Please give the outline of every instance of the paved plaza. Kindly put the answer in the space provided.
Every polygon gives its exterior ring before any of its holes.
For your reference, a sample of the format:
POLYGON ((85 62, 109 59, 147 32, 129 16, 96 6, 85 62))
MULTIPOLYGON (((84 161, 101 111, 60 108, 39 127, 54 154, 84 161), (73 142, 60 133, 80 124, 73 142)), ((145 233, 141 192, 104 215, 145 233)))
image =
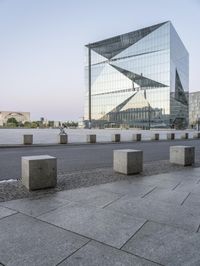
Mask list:
POLYGON ((199 230, 200 222, 200 168, 188 168, 174 172, 150 176, 132 176, 125 180, 83 188, 43 194, 26 198, 4 202, 0 202, 0 265, 11 266, 53 266, 57 265, 90 266, 100 265, 105 266, 120 265, 143 265, 200 266, 200 234, 199 230))

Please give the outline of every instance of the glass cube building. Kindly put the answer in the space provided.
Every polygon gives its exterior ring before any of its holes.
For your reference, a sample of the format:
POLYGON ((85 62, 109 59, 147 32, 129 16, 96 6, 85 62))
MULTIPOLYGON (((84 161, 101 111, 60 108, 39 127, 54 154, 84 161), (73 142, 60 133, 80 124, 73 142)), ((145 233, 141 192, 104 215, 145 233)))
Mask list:
POLYGON ((86 82, 85 105, 84 119, 86 126, 99 127, 116 127, 125 126, 139 128, 184 128, 188 126, 189 79, 189 55, 171 22, 167 21, 162 23, 141 29, 128 33, 86 45, 86 59, 85 72, 86 82))

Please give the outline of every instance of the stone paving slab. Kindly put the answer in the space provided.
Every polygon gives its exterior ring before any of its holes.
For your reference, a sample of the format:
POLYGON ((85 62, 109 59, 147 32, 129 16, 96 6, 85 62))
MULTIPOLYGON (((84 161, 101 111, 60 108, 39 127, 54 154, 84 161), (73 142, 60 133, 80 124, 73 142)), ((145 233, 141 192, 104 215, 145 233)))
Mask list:
POLYGON ((8 216, 16 213, 16 211, 8 209, 9 208, 1 207, 0 205, 0 219, 8 216))
POLYGON ((55 209, 59 207, 70 203, 71 202, 67 200, 62 198, 59 198, 56 193, 48 196, 42 196, 33 198, 14 200, 5 202, 1 202, 0 205, 4 207, 8 207, 9 208, 25 214, 30 215, 35 217, 55 209))
POLYGON ((149 200, 145 198, 141 199, 142 198, 132 198, 131 196, 127 196, 122 198, 106 207, 106 209, 128 214, 134 217, 139 217, 144 219, 158 222, 163 223, 191 231, 197 232, 200 222, 200 213, 197 213, 196 210, 182 206, 179 206, 165 202, 157 200, 149 200))
POLYGON ((168 189, 172 189, 177 186, 180 182, 180 178, 168 178, 165 176, 161 175, 150 176, 148 177, 143 177, 139 178, 133 177, 131 181, 133 185, 137 185, 135 184, 141 185, 155 187, 165 188, 168 189))
POLYGON ((159 188, 157 188, 152 191, 152 192, 145 196, 146 200, 157 200, 158 202, 162 201, 167 202, 174 204, 181 205, 182 202, 187 198, 189 193, 187 192, 181 192, 173 190, 171 191, 167 189, 159 188))
POLYGON ((131 216, 125 214, 113 212, 112 211, 74 203, 73 203, 66 206, 58 208, 57 210, 48 213, 38 217, 40 219, 47 222, 63 228, 102 242, 115 247, 120 248, 147 220, 140 218, 134 218, 131 216))
POLYGON ((176 179, 180 181, 186 180, 197 181, 200 179, 200 167, 192 168, 194 167, 185 167, 179 171, 167 173, 162 174, 163 178, 165 178, 165 177, 169 179, 170 178, 176 179))
MULTIPOLYGON (((165 173, 157 175, 152 175, 148 177, 144 177, 142 180, 145 184, 154 185, 155 185, 162 188, 172 188, 172 189, 177 185, 181 183, 182 184, 194 186, 197 182, 200 182, 200 168, 194 168, 186 169, 184 167, 184 170, 178 171, 177 172, 165 173)), ((138 179, 139 183, 140 182, 142 181, 138 179)))
POLYGON ((57 193, 57 196, 61 199, 70 200, 68 201, 77 202, 81 202, 82 204, 86 204, 91 205, 97 207, 103 207, 108 204, 122 197, 124 195, 119 193, 114 193, 110 191, 106 191, 100 190, 99 186, 94 186, 92 187, 84 188, 71 190, 67 191, 64 191, 57 193))
POLYGON ((200 194, 190 193, 186 200, 184 201, 183 205, 186 207, 199 210, 199 214, 200 212, 200 194))
POLYGON ((7 266, 45 266, 54 266, 63 260, 82 246, 88 242, 88 239, 56 227, 43 222, 31 217, 21 214, 16 214, 0 220, 0 258, 2 263, 7 266))
POLYGON ((90 205, 99 207, 103 207, 108 204, 118 199, 124 195, 100 190, 97 185, 93 187, 77 189, 49 194, 42 197, 42 195, 30 198, 8 201, 4 202, 0 202, 0 206, 7 207, 13 209, 22 213, 36 217, 43 214, 62 206, 70 203, 71 202, 79 202, 90 205))
POLYGON ((91 241, 74 254, 60 264, 59 266, 115 266, 155 266, 159 264, 157 264, 141 258, 135 256, 127 253, 120 250, 115 249, 109 246, 103 245, 100 243, 93 241, 91 241))
POLYGON ((114 182, 106 184, 100 185, 99 184, 98 189, 115 193, 119 193, 123 195, 131 194, 132 197, 136 197, 145 195, 151 191, 156 187, 154 186, 148 185, 135 183, 135 180, 125 180, 127 181, 114 182))
POLYGON ((91 266, 96 265, 167 265, 200 266, 198 251, 200 247, 200 195, 199 191, 200 179, 200 169, 186 168, 179 172, 149 176, 128 176, 126 180, 115 182, 83 188, 59 192, 55 190, 46 190, 31 194, 27 199, 11 201, 0 204, 0 264, 11 266, 40 265, 50 266, 65 265, 91 266))
POLYGON ((138 255, 162 264, 166 266, 200 266, 200 239, 199 234, 186 231, 162 224, 157 223, 153 222, 147 222, 135 236, 130 240, 126 244, 122 249, 137 255, 138 255))
POLYGON ((178 191, 181 192, 189 192, 196 193, 200 194, 200 183, 195 182, 197 181, 193 182, 188 180, 187 182, 185 181, 180 183, 175 189, 178 193, 178 191))

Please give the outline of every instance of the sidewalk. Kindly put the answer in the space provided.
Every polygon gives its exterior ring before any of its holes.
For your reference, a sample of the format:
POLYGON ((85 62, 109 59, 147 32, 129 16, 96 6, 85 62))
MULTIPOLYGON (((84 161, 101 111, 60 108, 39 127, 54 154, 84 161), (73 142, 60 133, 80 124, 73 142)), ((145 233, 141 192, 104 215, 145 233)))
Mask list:
POLYGON ((171 173, 139 177, 132 176, 132 179, 77 189, 58 192, 16 200, 0 202, 0 265, 13 266, 49 266, 62 265, 81 266, 144 265, 164 265, 179 266, 200 265, 200 234, 199 230, 200 222, 200 168, 185 168, 180 171, 171 173))

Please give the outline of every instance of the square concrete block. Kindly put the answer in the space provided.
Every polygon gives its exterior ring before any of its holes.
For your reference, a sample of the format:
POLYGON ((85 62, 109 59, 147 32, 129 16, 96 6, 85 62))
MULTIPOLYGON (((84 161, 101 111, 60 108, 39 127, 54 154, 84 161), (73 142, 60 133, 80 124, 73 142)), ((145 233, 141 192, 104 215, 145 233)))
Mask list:
POLYGON ((159 140, 159 135, 160 134, 157 133, 153 134, 153 135, 151 139, 152 140, 159 140))
POLYGON ((194 140, 195 139, 199 139, 200 137, 200 132, 196 133, 193 135, 194 140))
POLYGON ((188 139, 189 135, 188 133, 184 133, 181 137, 181 139, 188 139))
POLYGON ((114 171, 122 173, 127 175, 132 174, 134 174, 142 172, 143 168, 143 152, 139 150, 123 149, 125 150, 114 150, 113 159, 113 167, 114 171))
POLYGON ((87 135, 87 143, 96 143, 96 135, 94 134, 89 134, 91 135, 87 135))
POLYGON ((33 135, 23 135, 23 141, 24 145, 32 145, 33 143, 33 135))
POLYGON ((195 160, 195 148, 191 146, 171 146, 170 149, 170 163, 178 164, 181 165, 186 166, 194 164, 195 160))
POLYGON ((22 183, 26 188, 30 190, 34 190, 48 188, 52 188, 56 186, 57 182, 57 159, 54 157, 47 155, 40 155, 38 156, 32 156, 22 157, 22 163, 21 161, 22 170, 21 168, 22 174, 22 183))
POLYGON ((133 141, 141 141, 142 137, 142 135, 140 134, 133 134, 133 141))
POLYGON ((120 142, 121 138, 120 134, 113 134, 112 137, 112 142, 120 142))
POLYGON ((174 140, 175 138, 175 133, 167 133, 167 140, 174 140))
POLYGON ((59 143, 62 144, 67 144, 68 142, 68 135, 66 134, 63 134, 59 135, 59 143))

